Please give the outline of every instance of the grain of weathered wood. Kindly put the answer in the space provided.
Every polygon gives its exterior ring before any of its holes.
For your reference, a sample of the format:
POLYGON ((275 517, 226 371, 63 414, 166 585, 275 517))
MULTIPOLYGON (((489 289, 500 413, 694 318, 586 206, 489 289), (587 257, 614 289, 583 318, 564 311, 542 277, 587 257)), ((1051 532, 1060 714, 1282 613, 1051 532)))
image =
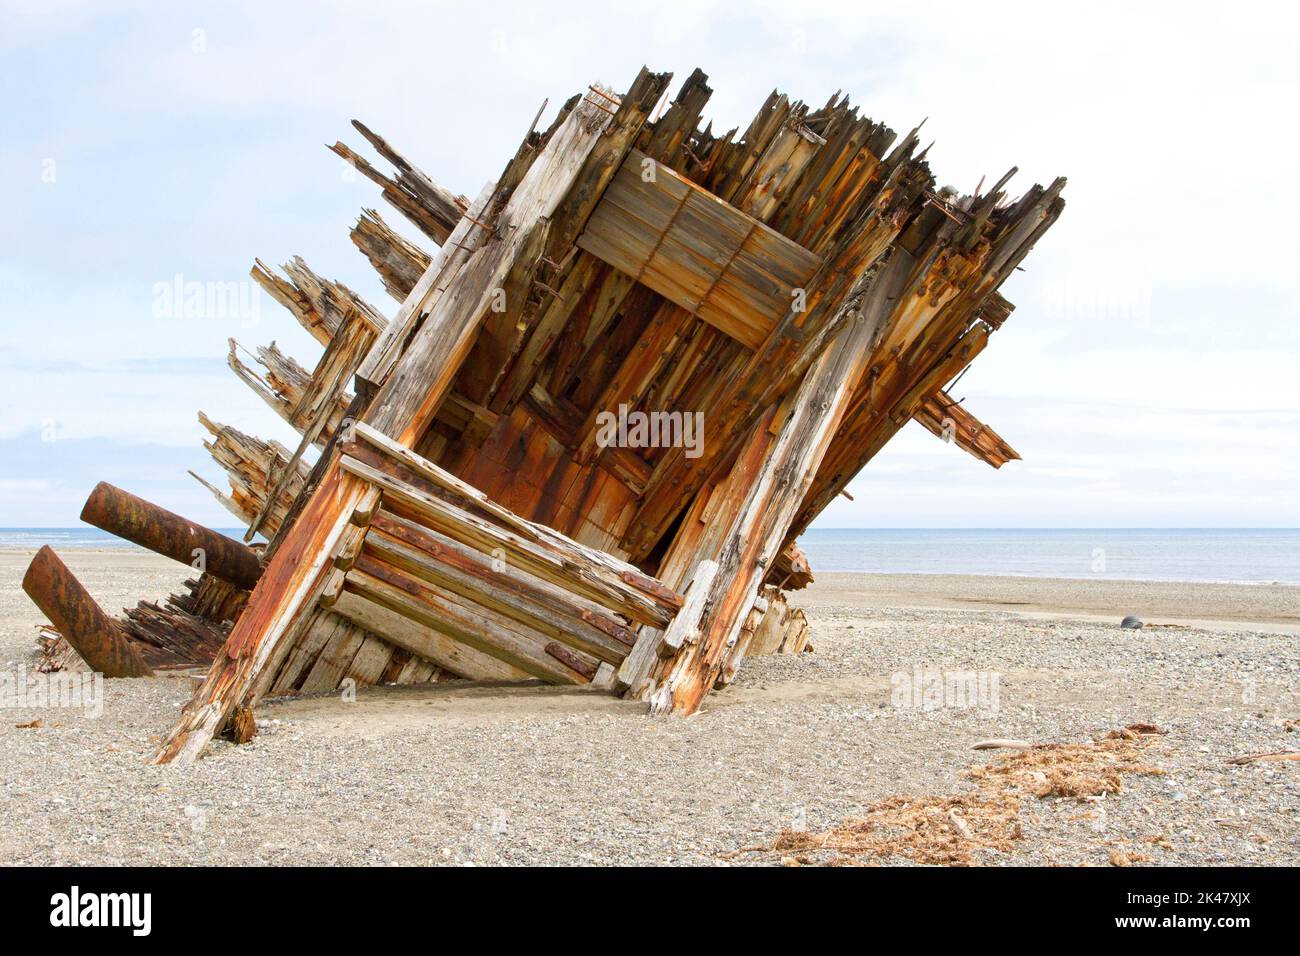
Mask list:
MULTIPOLYGON (((643 153, 633 149, 590 218, 585 232, 577 239, 579 247, 605 261, 750 347, 758 346, 789 307, 792 290, 811 279, 819 264, 818 257, 765 226, 761 221, 728 204, 643 153)), ((765 203, 755 206, 761 212, 771 207, 765 203)))
POLYGON ((941 389, 923 403, 913 414, 914 419, 933 434, 945 441, 949 441, 976 458, 998 469, 1009 460, 1018 460, 1022 457, 991 428, 980 421, 964 406, 941 389))

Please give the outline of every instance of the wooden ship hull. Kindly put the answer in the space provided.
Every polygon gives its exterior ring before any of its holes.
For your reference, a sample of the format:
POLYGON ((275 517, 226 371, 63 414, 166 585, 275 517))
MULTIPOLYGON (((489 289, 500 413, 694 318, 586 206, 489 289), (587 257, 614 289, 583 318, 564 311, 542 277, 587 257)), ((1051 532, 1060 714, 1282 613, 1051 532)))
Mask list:
POLYGON ((548 129, 530 129, 499 177, 471 200, 446 191, 362 123, 354 127, 395 171, 390 177, 342 142, 334 145, 437 248, 432 253, 400 236, 373 210, 365 209, 350 234, 398 305, 391 316, 295 259, 280 275, 257 261, 251 275, 315 337, 324 351, 311 371, 272 345, 249 352, 231 340, 230 368, 300 434, 294 451, 200 417, 230 490, 203 482, 267 547, 253 550, 126 495, 92 494, 87 519, 181 561, 197 547, 208 562, 188 594, 136 617, 160 632, 203 633, 184 654, 146 649, 141 627, 113 621, 38 572, 27 590, 81 655, 130 676, 201 659, 208 673, 153 760, 192 761, 215 734, 250 735, 252 710, 263 696, 367 684, 466 678, 596 685, 665 713, 693 714, 711 689, 733 680, 746 655, 804 650, 808 624, 784 595, 813 576, 795 539, 910 419, 996 468, 1019 455, 945 390, 979 355, 1013 309, 997 290, 1063 209, 1063 178, 1010 200, 1001 181, 967 196, 937 187, 915 129, 901 138, 836 96, 818 109, 773 92, 746 130, 716 135, 700 118, 711 91, 698 69, 666 104, 670 76, 642 70, 623 94, 595 85, 566 102, 548 129), (669 433, 602 439, 611 415, 662 424, 669 433), (702 441, 682 442, 681 423, 702 412, 702 441))

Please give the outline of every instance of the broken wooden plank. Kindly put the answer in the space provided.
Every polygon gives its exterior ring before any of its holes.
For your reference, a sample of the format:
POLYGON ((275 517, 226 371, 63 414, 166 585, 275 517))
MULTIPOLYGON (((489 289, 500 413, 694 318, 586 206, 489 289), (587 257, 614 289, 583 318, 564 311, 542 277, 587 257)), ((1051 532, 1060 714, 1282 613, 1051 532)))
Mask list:
POLYGON ((953 399, 946 391, 941 390, 920 405, 913 414, 914 419, 933 434, 947 442, 951 442, 974 457, 989 464, 996 469, 1010 460, 1020 460, 1021 456, 997 433, 978 419, 963 405, 953 399))

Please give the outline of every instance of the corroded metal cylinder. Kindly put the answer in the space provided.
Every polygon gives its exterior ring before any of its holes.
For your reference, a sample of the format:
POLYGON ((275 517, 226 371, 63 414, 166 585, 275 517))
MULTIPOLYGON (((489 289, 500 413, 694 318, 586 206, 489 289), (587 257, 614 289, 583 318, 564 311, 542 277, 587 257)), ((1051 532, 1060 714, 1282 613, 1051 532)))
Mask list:
POLYGON ((104 612, 52 549, 48 545, 41 548, 31 563, 23 579, 23 589, 92 669, 109 677, 147 677, 153 674, 128 638, 126 631, 104 612))
POLYGON ((80 514, 82 520, 151 550, 210 573, 246 590, 252 590, 261 574, 261 565, 256 553, 245 545, 105 482, 101 482, 93 490, 80 514))

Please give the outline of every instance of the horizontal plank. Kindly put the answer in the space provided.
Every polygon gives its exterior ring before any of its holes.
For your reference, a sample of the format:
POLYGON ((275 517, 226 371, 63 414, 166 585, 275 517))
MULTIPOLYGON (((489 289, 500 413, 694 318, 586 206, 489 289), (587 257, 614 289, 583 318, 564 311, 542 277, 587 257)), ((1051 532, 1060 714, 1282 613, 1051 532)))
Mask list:
MULTIPOLYGON (((413 659, 427 662, 457 676, 473 680, 496 680, 519 681, 532 679, 532 675, 523 670, 452 639, 439 631, 409 618, 376 601, 366 586, 355 580, 347 586, 332 611, 357 625, 377 634, 414 655, 413 659)), ((382 590, 384 583, 376 581, 373 586, 382 590)))
POLYGON ((596 207, 577 245, 750 348, 756 348, 790 309, 793 291, 809 281, 821 262, 818 256, 745 213, 683 178, 662 164, 652 163, 655 174, 648 182, 642 174, 647 157, 633 150, 596 207))

